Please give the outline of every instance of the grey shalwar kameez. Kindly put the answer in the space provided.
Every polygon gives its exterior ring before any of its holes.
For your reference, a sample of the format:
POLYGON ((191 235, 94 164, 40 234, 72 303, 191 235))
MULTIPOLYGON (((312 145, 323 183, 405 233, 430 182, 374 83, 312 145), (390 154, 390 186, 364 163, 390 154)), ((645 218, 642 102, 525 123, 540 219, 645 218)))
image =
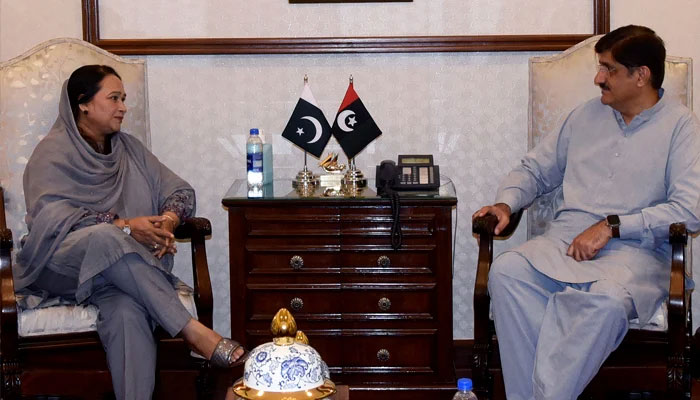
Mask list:
POLYGON ((179 333, 191 317, 177 297, 174 286, 181 282, 170 273, 173 264, 172 254, 157 259, 149 249, 111 223, 99 223, 101 214, 119 215, 124 218, 159 215, 168 200, 178 193, 191 193, 191 201, 184 214, 190 215, 194 208, 193 190, 188 184, 163 165, 138 140, 123 132, 111 134, 111 154, 99 154, 81 136, 74 121, 64 83, 59 106, 59 116, 49 133, 35 148, 23 175, 29 233, 17 257, 14 269, 15 286, 18 291, 40 290, 51 295, 94 304, 99 308, 97 330, 106 352, 117 399, 150 399, 155 381, 156 348, 152 331, 154 324, 160 325, 173 336, 179 333))
POLYGON ((670 270, 669 224, 683 221, 691 231, 700 229, 700 122, 687 108, 664 97, 660 89, 661 100, 638 115, 627 125, 619 112, 594 99, 573 110, 559 131, 548 135, 507 177, 498 190, 496 202, 508 204, 514 212, 528 206, 538 195, 561 189, 561 200, 550 227, 544 234, 500 255, 494 262, 489 277, 489 286, 508 399, 576 399, 607 357, 620 343, 628 329, 628 321, 635 318, 644 325, 667 296, 670 270), (612 214, 620 215, 622 237, 612 240, 591 260, 579 262, 565 253, 575 236, 612 214))

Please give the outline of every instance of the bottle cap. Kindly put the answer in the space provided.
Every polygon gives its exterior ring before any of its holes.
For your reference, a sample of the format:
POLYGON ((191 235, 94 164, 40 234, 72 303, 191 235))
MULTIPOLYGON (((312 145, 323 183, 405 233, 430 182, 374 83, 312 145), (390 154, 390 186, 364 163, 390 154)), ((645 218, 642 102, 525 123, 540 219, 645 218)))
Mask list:
POLYGON ((458 381, 458 390, 463 391, 471 391, 473 387, 472 380, 469 378, 460 378, 458 381))
POLYGON ((259 134, 259 130, 257 128, 253 128, 251 129, 250 130, 250 135, 257 135, 259 134))

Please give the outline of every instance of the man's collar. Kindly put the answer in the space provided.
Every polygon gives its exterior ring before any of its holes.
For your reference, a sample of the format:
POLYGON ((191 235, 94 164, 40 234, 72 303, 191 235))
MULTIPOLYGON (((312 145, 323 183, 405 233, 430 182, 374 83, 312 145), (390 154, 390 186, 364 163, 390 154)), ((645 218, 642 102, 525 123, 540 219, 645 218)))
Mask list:
POLYGON ((659 100, 651 107, 644 110, 635 116, 629 124, 626 123, 621 113, 617 110, 613 109, 614 114, 619 126, 623 131, 630 132, 634 131, 637 128, 642 125, 665 106, 666 102, 664 98, 665 89, 661 88, 658 90, 659 100))

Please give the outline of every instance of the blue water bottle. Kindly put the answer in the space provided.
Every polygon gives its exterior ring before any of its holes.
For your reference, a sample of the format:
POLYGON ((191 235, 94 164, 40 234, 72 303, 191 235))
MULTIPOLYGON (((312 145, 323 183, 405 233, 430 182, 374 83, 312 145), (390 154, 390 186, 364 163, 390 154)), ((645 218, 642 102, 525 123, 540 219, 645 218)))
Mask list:
POLYGON ((477 400, 476 395, 472 391, 473 385, 471 379, 467 378, 460 378, 458 381, 458 389, 457 393, 453 396, 453 400, 477 400))
POLYGON ((258 129, 254 128, 250 130, 251 131, 246 143, 247 163, 247 179, 248 197, 262 197, 263 181, 263 144, 260 138, 258 129))

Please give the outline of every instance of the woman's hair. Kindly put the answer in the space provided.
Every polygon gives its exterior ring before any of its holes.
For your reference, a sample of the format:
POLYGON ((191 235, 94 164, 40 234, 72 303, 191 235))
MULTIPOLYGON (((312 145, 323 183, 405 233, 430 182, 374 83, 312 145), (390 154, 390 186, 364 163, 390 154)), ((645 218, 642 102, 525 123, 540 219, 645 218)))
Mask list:
POLYGON ((100 83, 106 76, 113 75, 121 80, 119 74, 111 67, 104 65, 86 65, 75 70, 68 79, 67 90, 70 104, 73 116, 77 124, 80 112, 79 105, 89 102, 101 88, 100 83))
POLYGON ((611 52, 612 58, 629 69, 643 66, 647 66, 651 72, 651 83, 653 88, 657 89, 661 88, 665 73, 665 64, 666 52, 663 40, 652 30, 646 27, 633 25, 627 25, 619 28, 603 36, 595 45, 595 51, 599 54, 607 51, 611 52))

